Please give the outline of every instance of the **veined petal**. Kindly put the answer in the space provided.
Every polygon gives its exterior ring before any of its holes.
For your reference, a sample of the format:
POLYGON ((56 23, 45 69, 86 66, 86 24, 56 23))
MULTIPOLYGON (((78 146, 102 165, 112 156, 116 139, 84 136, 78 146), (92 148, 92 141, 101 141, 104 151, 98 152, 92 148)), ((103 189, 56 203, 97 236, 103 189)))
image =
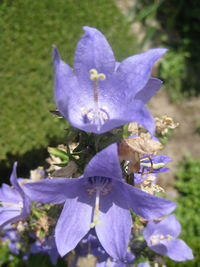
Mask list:
POLYGON ((131 105, 130 109, 127 109, 126 113, 128 118, 130 122, 136 122, 140 124, 146 129, 153 135, 155 131, 155 122, 153 117, 151 114, 141 101, 137 100, 134 100, 133 104, 131 105))
POLYGON ((157 92, 161 87, 163 82, 160 80, 156 78, 150 78, 144 88, 137 93, 135 97, 135 99, 141 100, 145 105, 150 99, 151 99, 153 95, 157 93, 157 92))
POLYGON ((102 176, 117 179, 122 179, 122 173, 119 161, 117 148, 117 144, 115 143, 114 143, 95 155, 90 161, 86 167, 84 173, 84 177, 102 176))
MULTIPOLYGON (((92 207, 94 204, 94 200, 93 196, 90 200, 90 203, 85 203, 78 197, 71 199, 66 201, 63 209, 56 226, 55 231, 55 236, 57 248, 60 255, 63 256, 75 248, 79 242, 87 233, 90 229, 90 227, 92 216, 92 207)), ((85 199, 85 191, 80 191, 81 198, 85 199)), ((88 198, 88 194, 86 197, 88 198)))
POLYGON ((119 67, 118 66, 117 72, 120 78, 122 86, 124 87, 127 92, 127 94, 131 98, 133 98, 140 90, 144 88, 148 81, 150 77, 151 71, 153 65, 162 55, 166 53, 167 49, 157 48, 159 49, 152 49, 140 54, 129 57, 123 61, 122 62, 119 67))
POLYGON ((95 28, 84 26, 83 28, 85 33, 78 43, 76 48, 74 60, 74 69, 76 74, 78 78, 81 82, 81 84, 87 84, 90 82, 90 78, 89 71, 92 69, 96 69, 100 73, 104 73, 105 75, 109 74, 113 72, 115 68, 115 59, 111 48, 103 34, 95 28))
POLYGON ((72 198, 78 195, 77 191, 79 187, 79 184, 82 184, 81 179, 65 178, 55 178, 53 179, 45 179, 38 182, 32 183, 27 183, 23 185, 23 188, 25 192, 33 201, 37 201, 43 203, 51 203, 58 204, 66 201, 67 198, 72 198))
POLYGON ((193 255, 192 251, 190 248, 183 240, 179 239, 172 239, 169 241, 165 241, 165 245, 167 248, 167 253, 166 255, 170 258, 175 261, 182 261, 191 260, 194 258, 193 255))
POLYGON ((103 225, 96 225, 95 227, 98 238, 101 244, 106 251, 111 257, 119 259, 123 261, 125 258, 129 240, 131 228, 131 221, 132 223, 130 212, 127 205, 121 186, 122 183, 116 181, 112 186, 111 191, 106 195, 100 196, 100 207, 98 219, 103 225))
POLYGON ((105 121, 105 122, 100 129, 99 134, 102 133, 106 132, 116 127, 132 122, 136 122, 140 124, 145 128, 152 134, 154 134, 155 128, 155 123, 154 119, 151 114, 148 110, 144 105, 142 101, 136 100, 130 103, 131 102, 126 103, 128 102, 123 103, 123 99, 121 99, 121 103, 119 102, 117 106, 117 109, 116 107, 111 110, 110 109, 109 116, 110 114, 110 119, 105 121))
POLYGON ((2 184, 2 187, 0 189, 0 201, 4 202, 15 203, 20 203, 18 202, 22 201, 22 197, 21 196, 16 189, 14 189, 8 185, 6 184, 2 184))
POLYGON ((159 218, 161 217, 169 214, 176 208, 177 204, 169 200, 151 195, 151 194, 146 193, 139 189, 130 185, 126 184, 123 185, 126 187, 127 195, 126 195, 129 207, 133 210, 133 212, 144 218, 148 220, 151 219, 159 218))
POLYGON ((54 72, 55 76, 54 89, 54 93, 55 97, 56 105, 60 112, 67 118, 68 118, 68 110, 69 96, 72 92, 76 95, 76 89, 78 88, 78 84, 75 76, 71 67, 67 65, 64 61, 61 60, 60 55, 56 47, 57 46, 54 46, 52 52, 53 56, 54 72))

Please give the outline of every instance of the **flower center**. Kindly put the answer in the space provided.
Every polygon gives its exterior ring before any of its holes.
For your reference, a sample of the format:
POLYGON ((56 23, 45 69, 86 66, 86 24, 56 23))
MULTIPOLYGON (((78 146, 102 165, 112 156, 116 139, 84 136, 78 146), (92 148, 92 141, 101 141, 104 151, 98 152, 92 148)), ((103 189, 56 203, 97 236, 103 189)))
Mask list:
POLYGON ((96 225, 100 225, 103 223, 98 220, 99 209, 100 197, 101 194, 104 195, 108 194, 111 189, 111 179, 103 177, 99 177, 98 176, 94 177, 90 177, 88 180, 89 187, 87 191, 88 191, 88 195, 91 196, 95 191, 96 193, 95 204, 94 211, 93 220, 90 226, 92 228, 96 227, 94 226, 96 225))
POLYGON ((156 245, 160 243, 160 241, 165 240, 169 241, 174 238, 172 236, 168 234, 165 236, 161 234, 162 235, 153 235, 150 237, 150 241, 153 247, 153 245, 156 245))
POLYGON ((97 125, 97 129, 100 130, 100 128, 104 123, 105 121, 109 119, 109 116, 107 112, 105 107, 101 108, 99 108, 98 97, 98 90, 97 83, 98 85, 98 80, 104 81, 106 78, 105 74, 103 73, 98 73, 96 69, 91 69, 90 72, 90 80, 94 82, 94 93, 93 97, 94 101, 94 105, 93 108, 89 109, 83 108, 82 111, 83 118, 85 123, 89 123, 97 125))

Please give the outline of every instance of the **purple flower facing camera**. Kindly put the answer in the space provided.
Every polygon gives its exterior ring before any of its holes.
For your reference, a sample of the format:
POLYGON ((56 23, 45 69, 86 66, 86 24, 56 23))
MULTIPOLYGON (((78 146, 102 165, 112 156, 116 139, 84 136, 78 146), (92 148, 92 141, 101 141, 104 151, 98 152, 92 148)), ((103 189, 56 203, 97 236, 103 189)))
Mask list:
POLYGON ((132 223, 130 209, 137 214, 147 219, 151 219, 161 217, 170 213, 175 209, 176 204, 168 200, 151 195, 144 192, 139 189, 125 183, 122 177, 121 169, 118 157, 117 148, 117 144, 113 144, 95 155, 85 168, 84 175, 78 178, 63 178, 45 179, 40 182, 25 184, 23 189, 30 195, 33 200, 45 203, 61 203, 65 202, 64 207, 56 225, 55 231, 55 235, 58 251, 62 257, 75 248, 82 238, 94 227, 99 241, 104 249, 112 258, 119 259, 123 261, 126 255, 132 223))
POLYGON ((154 94, 160 89, 162 82, 158 79, 150 77, 153 64, 168 50, 166 49, 152 49, 140 54, 129 57, 124 60, 120 63, 115 61, 113 52, 109 44, 103 34, 95 28, 84 26, 85 33, 78 43, 75 53, 74 60, 74 70, 61 59, 59 53, 55 45, 53 49, 53 58, 55 78, 55 100, 58 109, 61 113, 71 124, 71 125, 84 131, 100 134, 108 131, 114 128, 133 121, 143 125, 147 130, 153 133, 155 128, 154 120, 145 105, 154 94))

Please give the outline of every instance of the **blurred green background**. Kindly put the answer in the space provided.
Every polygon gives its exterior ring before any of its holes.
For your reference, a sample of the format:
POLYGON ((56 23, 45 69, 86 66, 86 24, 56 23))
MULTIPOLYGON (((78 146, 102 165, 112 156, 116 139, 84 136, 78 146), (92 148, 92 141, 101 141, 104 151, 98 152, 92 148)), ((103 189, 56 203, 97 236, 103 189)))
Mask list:
MULTIPOLYGON (((199 93, 200 51, 199 41, 200 31, 200 5, 198 0, 180 0, 176 1, 170 0, 117 0, 37 0, 33 1, 27 0, 0 0, 0 126, 0 170, 2 181, 8 179, 11 167, 15 160, 19 161, 19 172, 21 176, 28 175, 28 170, 35 168, 39 165, 44 165, 47 155, 47 146, 63 143, 65 138, 66 121, 55 118, 48 110, 55 109, 53 90, 53 72, 51 51, 53 43, 57 45, 63 59, 72 66, 75 47, 78 41, 83 34, 82 26, 86 25, 98 28, 106 37, 111 45, 118 61, 138 52, 142 52, 152 47, 168 47, 169 51, 160 65, 159 72, 159 77, 165 81, 164 87, 173 103, 183 103, 192 97, 198 98, 199 93)), ((183 237, 193 249, 196 256, 196 260, 183 264, 177 265, 171 261, 167 262, 167 266, 199 266, 200 258, 199 202, 200 197, 199 193, 200 165, 199 160, 190 157, 181 163, 176 174, 176 189, 179 194, 177 198, 179 205, 177 215, 183 226, 183 237)), ((196 130, 195 134, 200 135, 200 118, 195 123, 196 130)))
POLYGON ((5 165, 10 167, 14 160, 18 160, 22 170, 36 167, 40 161, 44 158, 46 149, 49 144, 57 144, 63 140, 65 123, 57 120, 49 113, 49 109, 55 109, 53 90, 53 72, 51 51, 53 44, 56 44, 64 60, 73 67, 73 57, 76 45, 78 41, 83 34, 82 26, 87 25, 97 28, 105 34, 112 46, 118 60, 122 59, 134 53, 137 46, 135 36, 130 32, 128 24, 119 10, 113 1, 101 0, 90 1, 66 0, 44 0, 40 1, 20 0, 4 0, 0 2, 0 49, 1 53, 0 60, 0 79, 1 83, 0 98, 0 154, 1 168, 7 177, 5 165))

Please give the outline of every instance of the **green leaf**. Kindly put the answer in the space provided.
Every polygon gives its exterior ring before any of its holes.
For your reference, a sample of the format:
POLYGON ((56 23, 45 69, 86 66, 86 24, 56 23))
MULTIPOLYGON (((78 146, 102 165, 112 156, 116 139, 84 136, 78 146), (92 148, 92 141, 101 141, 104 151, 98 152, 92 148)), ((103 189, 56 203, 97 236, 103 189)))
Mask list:
POLYGON ((58 148, 48 147, 48 152, 52 155, 59 158, 67 163, 69 161, 69 157, 66 151, 62 151, 64 150, 58 148))

